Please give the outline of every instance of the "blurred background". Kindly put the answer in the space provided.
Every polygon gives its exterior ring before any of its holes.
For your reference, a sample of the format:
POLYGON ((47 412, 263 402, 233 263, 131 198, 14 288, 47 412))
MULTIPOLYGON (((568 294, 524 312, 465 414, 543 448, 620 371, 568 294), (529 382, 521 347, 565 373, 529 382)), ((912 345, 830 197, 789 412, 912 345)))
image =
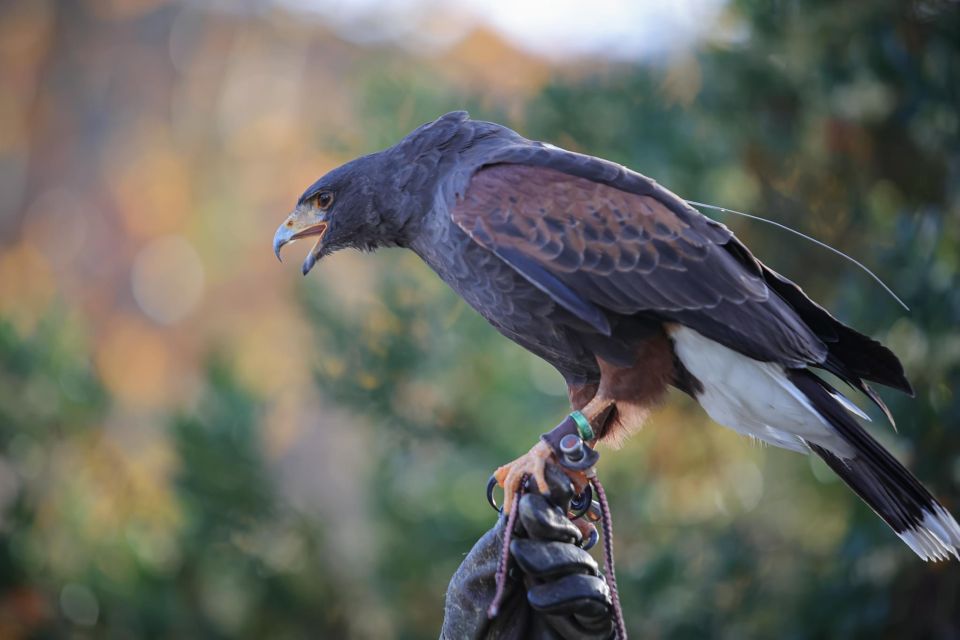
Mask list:
MULTIPOLYGON (((868 277, 832 254, 765 224, 723 217, 763 260, 794 279, 843 319, 894 347, 918 390, 915 400, 884 392, 898 420, 899 436, 875 413, 873 431, 960 515, 960 10, 956 2, 873 0, 619 2, 438 0, 195 0, 25 0, 0 7, 0 638, 430 638, 438 635, 446 582, 476 538, 495 521, 482 492, 491 469, 521 453, 566 413, 564 386, 556 373, 495 333, 412 256, 400 251, 337 255, 301 279, 299 244, 281 266, 271 253, 272 233, 307 185, 338 163, 391 144, 412 128, 454 108, 506 124, 531 137, 628 164, 688 198, 762 214, 828 241, 871 265, 912 307, 907 314, 868 277)), ((802 456, 757 446, 713 424, 679 393, 622 450, 603 453, 602 468, 616 520, 618 573, 629 628, 642 638, 959 638, 960 564, 925 565, 823 466, 802 456)))

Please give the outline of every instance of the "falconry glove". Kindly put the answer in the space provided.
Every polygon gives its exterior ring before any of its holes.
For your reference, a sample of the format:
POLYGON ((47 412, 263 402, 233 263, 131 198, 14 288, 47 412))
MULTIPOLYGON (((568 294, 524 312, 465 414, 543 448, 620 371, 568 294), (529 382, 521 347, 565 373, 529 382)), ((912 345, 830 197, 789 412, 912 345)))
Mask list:
POLYGON ((506 519, 502 517, 495 526, 481 537, 454 575, 448 587, 441 640, 511 640, 516 639, 571 640, 575 639, 606 640, 613 637, 612 605, 609 589, 593 558, 580 546, 582 535, 579 528, 565 516, 574 492, 568 477, 555 465, 549 464, 546 472, 550 493, 546 497, 534 492, 525 494, 519 502, 517 524, 510 547, 510 572, 499 613, 493 621, 487 618, 487 609, 494 596, 496 585, 495 577, 501 553, 506 519))

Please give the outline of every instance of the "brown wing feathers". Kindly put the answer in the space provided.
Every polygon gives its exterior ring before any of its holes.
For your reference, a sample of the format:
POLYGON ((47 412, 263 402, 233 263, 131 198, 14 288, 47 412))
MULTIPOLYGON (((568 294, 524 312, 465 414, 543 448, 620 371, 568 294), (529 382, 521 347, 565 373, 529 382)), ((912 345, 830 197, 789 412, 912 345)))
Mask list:
POLYGON ((474 176, 463 202, 455 211, 454 218, 464 228, 479 227, 501 247, 514 247, 559 271, 572 272, 581 270, 603 275, 619 271, 647 273, 658 266, 682 270, 681 256, 702 259, 706 251, 706 240, 691 231, 689 226, 651 197, 626 193, 604 185, 549 169, 516 165, 498 165, 481 170, 474 176))
MULTIPOLYGON (((615 171, 606 171, 602 182, 545 166, 494 164, 477 171, 451 213, 454 221, 482 245, 500 256, 537 286, 602 333, 609 333, 608 315, 645 313, 669 321, 678 321, 723 344, 753 358, 794 367, 813 365, 843 371, 856 387, 862 377, 900 388, 908 388, 897 359, 880 345, 840 323, 804 295, 796 285, 765 268, 726 229, 692 211, 677 197, 652 183, 639 194, 610 185, 615 171)), ((625 184, 636 181, 636 174, 624 174, 625 184)))
MULTIPOLYGON (((778 297, 772 296, 762 278, 743 267, 734 256, 710 238, 715 237, 705 219, 684 219, 655 196, 632 193, 545 167, 500 164, 481 169, 474 176, 466 192, 452 212, 454 221, 484 246, 493 251, 550 294, 562 288, 564 295, 617 314, 632 315, 644 311, 681 322, 752 357, 800 367, 824 359, 827 348, 778 297), (550 275, 546 284, 538 277, 543 271, 550 275)), ((573 305, 558 301, 576 314, 573 305)))

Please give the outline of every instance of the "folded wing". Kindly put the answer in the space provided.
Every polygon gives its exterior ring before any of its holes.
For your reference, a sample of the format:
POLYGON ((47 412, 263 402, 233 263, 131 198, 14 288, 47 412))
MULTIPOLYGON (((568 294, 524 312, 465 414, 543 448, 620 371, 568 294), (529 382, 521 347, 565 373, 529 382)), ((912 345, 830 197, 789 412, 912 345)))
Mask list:
POLYGON ((794 368, 819 365, 879 400, 862 379, 867 379, 910 391, 900 363, 886 347, 842 324, 809 298, 795 284, 764 266, 722 225, 707 218, 652 181, 616 165, 573 153, 539 148, 513 162, 497 162, 475 171, 467 188, 451 210, 453 221, 484 247, 495 253, 563 306, 603 334, 611 331, 607 316, 643 313, 691 327, 705 336, 754 359, 794 368))

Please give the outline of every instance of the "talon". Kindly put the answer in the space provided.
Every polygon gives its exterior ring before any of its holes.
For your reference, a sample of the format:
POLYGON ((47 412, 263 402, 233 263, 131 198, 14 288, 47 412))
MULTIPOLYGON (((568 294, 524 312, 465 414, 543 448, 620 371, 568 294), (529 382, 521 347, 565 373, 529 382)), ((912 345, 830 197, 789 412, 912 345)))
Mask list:
POLYGON ((486 495, 488 502, 494 510, 499 513, 501 509, 497 503, 494 494, 494 490, 498 483, 497 478, 492 474, 488 481, 486 489, 486 495))
POLYGON ((596 545, 599 540, 599 532, 594 524, 579 519, 573 522, 581 532, 582 537, 581 546, 584 550, 589 550, 596 545))
POLYGON ((509 513, 524 475, 529 475, 535 480, 539 491, 544 494, 550 492, 545 476, 545 463, 553 454, 552 448, 542 441, 538 441, 527 453, 512 462, 498 468, 494 474, 497 482, 504 490, 504 496, 503 513, 509 513))

